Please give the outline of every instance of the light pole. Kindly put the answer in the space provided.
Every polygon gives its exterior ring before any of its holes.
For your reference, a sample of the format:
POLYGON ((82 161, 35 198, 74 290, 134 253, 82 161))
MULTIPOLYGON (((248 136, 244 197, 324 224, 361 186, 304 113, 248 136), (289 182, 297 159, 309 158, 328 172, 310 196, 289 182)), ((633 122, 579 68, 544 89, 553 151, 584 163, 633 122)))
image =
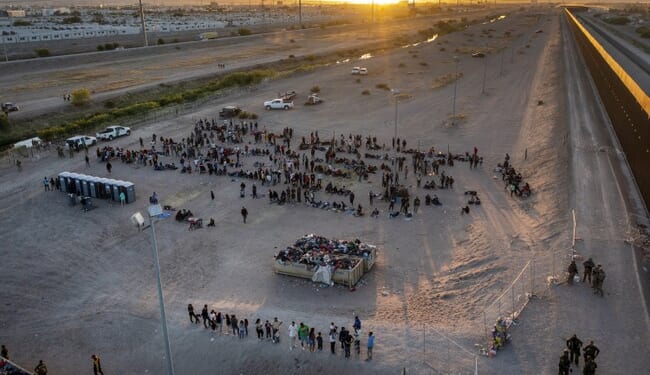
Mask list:
POLYGON ((393 186, 395 187, 397 184, 397 149, 399 145, 397 138, 398 133, 397 129, 398 123, 398 114, 399 96, 400 92, 399 89, 391 89, 391 92, 395 101, 395 107, 394 130, 394 139, 396 143, 395 147, 393 149, 393 169, 394 173, 393 178, 393 186))
MULTIPOLYGON (((174 371, 170 345, 167 326, 162 285, 161 281, 159 260, 155 230, 155 217, 163 213, 160 204, 153 204, 149 206, 148 211, 151 231, 152 249, 154 260, 155 271, 157 283, 160 310, 161 314, 162 327, 167 360, 167 375, 174 375, 174 371)), ((144 221, 139 211, 132 216, 132 220, 139 228, 143 228, 144 221)))
POLYGON ((486 77, 487 69, 487 58, 488 60, 487 53, 486 56, 484 58, 484 68, 483 75, 482 90, 482 94, 485 94, 486 77))
POLYGON ((455 123, 456 111, 456 98, 457 92, 458 72, 458 68, 459 60, 458 56, 454 56, 455 66, 454 83, 454 87, 452 105, 452 125, 456 124, 455 123))
POLYGON ((144 9, 142 4, 142 0, 139 0, 140 12, 141 23, 142 33, 143 31, 144 45, 145 47, 148 46, 148 40, 146 31, 146 27, 144 15, 144 9))

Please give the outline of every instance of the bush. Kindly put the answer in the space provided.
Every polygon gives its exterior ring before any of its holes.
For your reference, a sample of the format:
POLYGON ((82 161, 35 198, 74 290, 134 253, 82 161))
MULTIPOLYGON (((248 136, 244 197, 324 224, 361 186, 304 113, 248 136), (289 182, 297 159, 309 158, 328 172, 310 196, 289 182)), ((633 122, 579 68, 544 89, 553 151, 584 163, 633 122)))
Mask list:
POLYGON ((164 39, 163 38, 159 38, 157 42, 158 45, 164 45, 165 43, 164 39))
POLYGON ((354 81, 357 83, 361 83, 361 79, 359 78, 358 78, 354 81))
POLYGON ((615 25, 626 25, 632 21, 628 18, 624 16, 615 16, 617 17, 613 17, 605 19, 604 21, 607 23, 615 25))
POLYGON ((82 21, 81 17, 77 16, 70 16, 72 17, 67 17, 62 20, 62 24, 70 24, 81 23, 82 21))
POLYGON ((36 53, 37 57, 47 57, 51 55, 49 49, 43 48, 38 48, 40 49, 35 49, 34 52, 36 53))
POLYGON ((315 85, 316 86, 313 86, 310 90, 311 93, 319 93, 320 91, 320 87, 315 85))
POLYGON ((295 43, 295 40, 294 39, 290 39, 290 43, 295 43))
POLYGON ((650 38, 650 27, 646 26, 643 26, 639 27, 634 31, 638 34, 643 38, 650 38))
POLYGON ((22 26, 31 26, 32 24, 31 22, 24 20, 17 20, 13 22, 13 26, 19 27, 22 26))
POLYGON ((295 57, 295 55, 291 54, 289 55, 289 59, 294 59, 295 57))
POLYGON ((88 89, 84 88, 78 88, 80 89, 73 90, 71 93, 72 98, 71 101, 73 105, 78 106, 82 106, 88 103, 90 99, 90 92, 88 89))
POLYGON ((386 90, 386 91, 390 90, 390 88, 387 84, 383 83, 380 83, 376 85, 376 88, 386 90))
POLYGON ((0 113, 0 127, 5 127, 9 125, 9 121, 8 117, 5 113, 1 112, 0 113))
POLYGON ((245 28, 239 28, 238 30, 238 34, 241 36, 245 36, 253 34, 251 33, 253 32, 249 29, 245 28))
POLYGON ((305 57, 306 60, 312 62, 316 60, 316 57, 313 55, 309 55, 305 57))
POLYGON ((104 51, 105 49, 103 45, 98 45, 97 48, 98 51, 104 51))
POLYGON ((367 90, 363 90, 361 94, 364 95, 370 95, 370 91, 366 89, 367 90))
POLYGON ((108 51, 109 50, 114 50, 120 46, 119 43, 115 42, 116 43, 107 43, 104 45, 104 49, 108 51))
POLYGON ((104 103, 104 107, 108 109, 112 109, 115 108, 116 104, 111 100, 109 100, 104 103))
POLYGON ((404 68, 405 66, 405 64, 403 63, 401 63, 399 64, 398 65, 399 68, 404 68))
POLYGON ((426 62, 420 62, 420 65, 423 66, 428 66, 428 63, 426 62))

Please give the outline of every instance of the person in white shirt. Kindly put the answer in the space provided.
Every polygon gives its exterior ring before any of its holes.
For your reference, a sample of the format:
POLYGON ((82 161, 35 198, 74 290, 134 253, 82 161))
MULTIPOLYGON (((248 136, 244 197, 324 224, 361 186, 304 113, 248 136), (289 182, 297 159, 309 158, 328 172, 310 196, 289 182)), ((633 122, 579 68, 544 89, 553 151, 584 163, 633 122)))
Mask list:
POLYGON ((292 350, 296 346, 297 328, 295 324, 296 323, 292 321, 291 325, 288 328, 289 337, 290 341, 290 348, 288 349, 292 350))

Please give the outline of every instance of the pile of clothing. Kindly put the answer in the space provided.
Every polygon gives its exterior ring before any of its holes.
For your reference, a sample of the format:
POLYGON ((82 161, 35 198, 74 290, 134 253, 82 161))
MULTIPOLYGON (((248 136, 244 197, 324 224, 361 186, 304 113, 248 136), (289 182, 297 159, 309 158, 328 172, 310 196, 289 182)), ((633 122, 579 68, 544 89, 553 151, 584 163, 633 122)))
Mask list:
POLYGON ((364 258, 371 257, 375 246, 364 243, 357 239, 351 241, 332 239, 328 239, 322 236, 318 236, 313 234, 309 234, 298 239, 293 246, 289 246, 285 249, 280 251, 275 259, 282 264, 289 262, 294 263, 306 264, 309 266, 321 266, 328 265, 334 267, 334 269, 353 269, 364 258))

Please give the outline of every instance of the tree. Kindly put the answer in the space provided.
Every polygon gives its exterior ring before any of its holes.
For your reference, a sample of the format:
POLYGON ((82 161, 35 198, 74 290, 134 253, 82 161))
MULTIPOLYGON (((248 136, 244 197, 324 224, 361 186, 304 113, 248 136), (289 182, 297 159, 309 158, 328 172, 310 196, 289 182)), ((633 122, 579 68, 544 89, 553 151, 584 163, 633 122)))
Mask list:
POLYGON ((3 112, 0 112, 0 128, 5 127, 9 125, 9 120, 7 114, 3 112))
POLYGON ((38 57, 47 57, 51 55, 49 49, 43 48, 38 48, 40 49, 35 49, 34 51, 38 57))
POLYGON ((71 101, 73 105, 78 106, 82 106, 86 104, 90 101, 90 92, 88 89, 84 88, 78 88, 80 89, 73 90, 71 93, 72 99, 71 101))

